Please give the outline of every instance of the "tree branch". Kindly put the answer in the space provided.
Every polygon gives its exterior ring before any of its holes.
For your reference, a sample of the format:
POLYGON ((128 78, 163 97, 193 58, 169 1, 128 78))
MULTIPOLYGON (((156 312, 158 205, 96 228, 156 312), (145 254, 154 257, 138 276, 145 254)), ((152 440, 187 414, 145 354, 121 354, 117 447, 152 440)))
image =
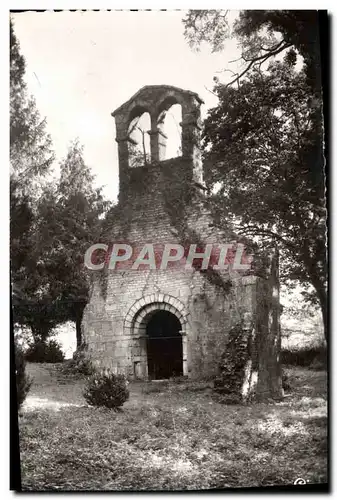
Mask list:
POLYGON ((247 73, 255 63, 261 61, 261 64, 271 57, 275 56, 284 50, 291 47, 293 45, 292 44, 284 42, 284 40, 282 40, 281 45, 279 44, 279 48, 278 49, 270 50, 269 54, 264 54, 260 56, 257 56, 251 59, 246 59, 243 55, 242 58, 245 62, 249 62, 248 66, 233 80, 230 83, 226 84, 226 88, 234 83, 235 83, 247 73))
POLYGON ((218 95, 209 89, 204 85, 204 88, 209 92, 218 98, 218 95))
POLYGON ((296 249, 296 245, 291 243, 277 233, 269 229, 264 229, 257 227, 259 226, 254 226, 250 226, 242 227, 236 231, 239 232, 237 233, 246 235, 251 234, 258 236, 269 236, 283 243, 286 247, 296 249))

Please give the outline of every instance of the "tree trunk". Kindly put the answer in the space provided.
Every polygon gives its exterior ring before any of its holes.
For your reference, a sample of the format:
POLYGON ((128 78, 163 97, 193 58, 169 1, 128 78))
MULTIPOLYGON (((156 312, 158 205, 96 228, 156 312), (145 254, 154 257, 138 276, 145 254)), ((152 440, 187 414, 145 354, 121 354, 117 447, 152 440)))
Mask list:
POLYGON ((49 328, 38 327, 27 324, 30 326, 33 338, 35 344, 39 342, 43 342, 45 343, 50 335, 50 331, 49 328))
POLYGON ((323 285, 315 275, 313 278, 312 276, 311 282, 315 289, 319 302, 321 310, 324 332, 324 336, 327 343, 328 341, 328 323, 327 304, 328 306, 327 299, 327 292, 324 283, 323 285))
POLYGON ((316 288, 320 304, 323 322, 324 332, 326 343, 328 342, 328 322, 327 301, 327 294, 324 288, 318 291, 316 288))
POLYGON ((279 275, 278 250, 276 248, 270 259, 269 277, 263 286, 264 290, 263 297, 260 299, 266 303, 262 305, 262 310, 268 311, 268 314, 264 314, 264 320, 261 325, 259 334, 258 371, 256 390, 256 396, 258 400, 273 399, 278 400, 283 397, 282 378, 282 373, 280 360, 281 338, 280 322, 279 281, 279 275))
POLYGON ((78 350, 82 343, 82 332, 81 325, 83 314, 83 310, 82 308, 81 312, 76 315, 76 349, 78 350))

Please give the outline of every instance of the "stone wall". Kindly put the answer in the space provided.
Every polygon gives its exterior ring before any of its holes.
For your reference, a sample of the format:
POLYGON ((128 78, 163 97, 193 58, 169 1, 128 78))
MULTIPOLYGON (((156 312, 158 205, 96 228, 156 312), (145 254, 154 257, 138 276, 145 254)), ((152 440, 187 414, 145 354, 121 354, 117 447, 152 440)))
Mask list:
MULTIPOLYGON (((117 271, 112 271, 108 283, 107 299, 103 299, 98 278, 94 283, 90 302, 85 311, 83 322, 85 340, 89 347, 91 356, 97 365, 107 366, 132 376, 136 375, 135 365, 139 360, 141 348, 138 329, 133 324, 134 319, 150 298, 157 309, 165 308, 177 315, 186 336, 186 375, 194 377, 202 375, 211 375, 216 370, 219 356, 226 343, 226 334, 239 320, 242 312, 252 312, 252 300, 256 284, 253 277, 246 283, 235 283, 230 292, 225 295, 213 286, 197 271, 176 271, 170 272, 153 270, 146 272, 131 271, 127 274, 117 271), (132 309, 138 301, 139 309, 132 309), (131 310, 131 321, 126 322, 126 318, 130 317, 131 310), (144 298, 144 305, 140 302, 144 298)), ((146 377, 146 370, 142 372, 146 377)))

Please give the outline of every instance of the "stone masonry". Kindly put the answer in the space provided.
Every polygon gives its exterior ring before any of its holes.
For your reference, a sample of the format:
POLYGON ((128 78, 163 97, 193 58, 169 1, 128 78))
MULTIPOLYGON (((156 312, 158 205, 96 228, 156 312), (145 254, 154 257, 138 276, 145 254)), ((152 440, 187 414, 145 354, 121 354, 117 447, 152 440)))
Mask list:
MULTIPOLYGON (((216 372, 220 355, 225 348, 229 330, 242 319, 253 328, 259 341, 263 340, 263 332, 268 330, 272 317, 278 322, 278 297, 274 297, 277 287, 277 267, 267 258, 262 258, 252 269, 244 273, 233 270, 232 263, 226 271, 203 270, 195 266, 189 271, 180 266, 164 269, 151 269, 145 265, 136 270, 128 268, 110 269, 106 265, 102 271, 93 271, 90 299, 83 316, 82 331, 91 358, 98 367, 111 367, 114 371, 135 379, 161 378, 161 356, 167 355, 173 364, 181 357, 178 374, 194 378, 211 376, 216 372), (174 326, 170 335, 169 324, 174 326), (156 336, 156 328, 162 332, 156 336), (164 341, 159 335, 167 335, 164 341)), ((107 216, 101 241, 109 245, 118 242, 127 243, 138 249, 146 243, 161 245, 168 243, 190 244, 223 243, 237 243, 241 240, 230 230, 214 229, 207 205, 208 194, 203 183, 201 155, 199 144, 201 99, 197 94, 171 86, 145 86, 111 115, 115 117, 119 157, 119 202, 107 216), (129 168, 130 137, 129 132, 130 121, 148 111, 151 118, 150 140, 151 162, 136 168, 129 168), (182 156, 165 161, 165 135, 158 122, 159 115, 177 102, 182 107, 182 156)), ((165 372, 165 378, 176 374, 174 368, 165 372)))

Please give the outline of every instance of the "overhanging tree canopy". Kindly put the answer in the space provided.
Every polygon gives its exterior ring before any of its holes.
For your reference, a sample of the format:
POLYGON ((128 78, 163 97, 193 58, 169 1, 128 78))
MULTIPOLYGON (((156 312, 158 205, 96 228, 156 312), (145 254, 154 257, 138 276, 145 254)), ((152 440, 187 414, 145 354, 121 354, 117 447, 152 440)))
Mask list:
POLYGON ((291 279, 297 279, 314 287, 316 294, 311 300, 318 300, 325 318, 327 301, 326 294, 326 215, 324 197, 322 130, 315 117, 315 109, 310 106, 313 97, 303 72, 297 72, 286 64, 278 62, 271 66, 268 72, 253 71, 242 82, 238 88, 218 84, 215 90, 219 98, 219 105, 210 111, 204 125, 204 156, 207 181, 211 187, 217 185, 219 189, 213 197, 214 206, 219 218, 228 218, 235 224, 237 232, 246 235, 258 235, 277 241, 283 250, 285 259, 284 276, 291 279))

